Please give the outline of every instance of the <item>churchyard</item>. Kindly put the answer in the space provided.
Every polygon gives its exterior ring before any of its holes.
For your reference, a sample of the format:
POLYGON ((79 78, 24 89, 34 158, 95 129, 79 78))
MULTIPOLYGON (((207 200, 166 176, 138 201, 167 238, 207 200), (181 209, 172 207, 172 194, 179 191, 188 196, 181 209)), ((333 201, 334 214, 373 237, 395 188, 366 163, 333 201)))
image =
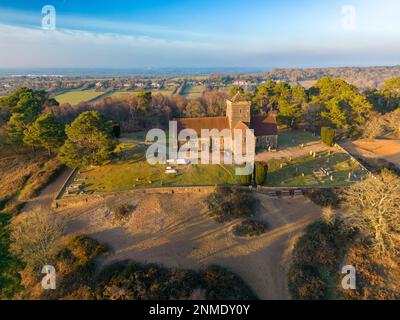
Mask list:
MULTIPOLYGON (((149 144, 145 142, 145 133, 140 133, 123 135, 120 139, 120 143, 115 151, 116 158, 103 165, 80 169, 73 180, 67 188, 65 195, 89 194, 137 189, 176 187, 209 186, 233 186, 238 184, 235 174, 235 166, 227 164, 216 165, 212 164, 208 165, 185 163, 171 163, 151 165, 147 162, 145 154, 149 144)), ((274 152, 262 151, 257 155, 256 160, 266 162, 268 166, 268 173, 264 185, 268 187, 324 187, 347 186, 361 179, 367 172, 345 153, 334 148, 330 148, 323 145, 316 136, 303 132, 284 131, 280 138, 280 149, 274 152)))

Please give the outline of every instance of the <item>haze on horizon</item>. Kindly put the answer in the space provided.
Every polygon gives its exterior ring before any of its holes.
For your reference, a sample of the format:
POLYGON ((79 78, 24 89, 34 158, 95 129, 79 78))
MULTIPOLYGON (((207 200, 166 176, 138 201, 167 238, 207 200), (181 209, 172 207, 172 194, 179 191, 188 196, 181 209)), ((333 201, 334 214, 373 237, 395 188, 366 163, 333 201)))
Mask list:
POLYGON ((0 68, 140 68, 191 67, 202 68, 225 67, 319 67, 388 65, 400 65, 400 2, 396 0, 334 0, 330 1, 304 0, 287 0, 275 1, 267 0, 231 1, 153 0, 128 2, 119 0, 110 1, 46 0, 1 0, 0 5, 0 68), (57 30, 45 30, 41 28, 42 6, 52 4, 56 8, 57 30))

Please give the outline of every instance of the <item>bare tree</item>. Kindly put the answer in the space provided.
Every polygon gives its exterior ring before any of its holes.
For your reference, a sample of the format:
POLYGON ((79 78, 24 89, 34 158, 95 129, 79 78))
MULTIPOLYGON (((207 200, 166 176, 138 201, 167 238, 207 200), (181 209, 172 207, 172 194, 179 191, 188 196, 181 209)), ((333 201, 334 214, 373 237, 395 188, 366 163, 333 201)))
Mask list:
POLYGON ((54 257, 60 248, 62 238, 64 229, 63 222, 51 211, 49 209, 38 207, 27 213, 26 217, 14 225, 11 236, 12 240, 11 250, 16 254, 27 264, 27 268, 31 270, 47 264, 51 264, 54 257))
POLYGON ((369 176, 364 180, 355 184, 346 192, 344 205, 343 216, 344 220, 352 227, 359 229, 364 235, 371 239, 374 251, 382 257, 386 255, 391 255, 399 252, 400 236, 400 178, 388 170, 384 170, 379 176, 369 176))

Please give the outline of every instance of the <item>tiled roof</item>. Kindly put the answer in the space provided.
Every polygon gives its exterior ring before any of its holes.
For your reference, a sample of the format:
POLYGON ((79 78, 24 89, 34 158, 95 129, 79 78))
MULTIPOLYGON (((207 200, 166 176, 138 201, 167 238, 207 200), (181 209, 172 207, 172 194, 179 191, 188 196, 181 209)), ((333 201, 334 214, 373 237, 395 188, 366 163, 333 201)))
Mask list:
POLYGON ((224 129, 229 129, 229 121, 227 117, 208 117, 204 118, 187 118, 177 119, 178 133, 185 129, 190 129, 195 130, 200 137, 202 129, 210 129, 208 130, 216 129, 220 131, 224 129))
POLYGON ((270 113, 268 116, 256 115, 257 116, 252 115, 251 118, 251 128, 254 129, 255 136, 263 136, 274 135, 278 135, 278 129, 276 120, 276 116, 274 113, 270 113))

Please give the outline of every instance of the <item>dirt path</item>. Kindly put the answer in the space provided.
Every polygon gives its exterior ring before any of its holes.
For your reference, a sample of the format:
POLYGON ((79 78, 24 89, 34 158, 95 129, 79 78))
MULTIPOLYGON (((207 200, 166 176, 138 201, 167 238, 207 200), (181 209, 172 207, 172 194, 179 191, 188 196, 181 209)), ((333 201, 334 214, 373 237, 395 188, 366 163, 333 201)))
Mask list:
POLYGON ((58 211, 68 222, 67 233, 72 234, 87 234, 110 245, 113 249, 105 263, 121 260, 130 259, 145 263, 160 263, 168 267, 176 267, 198 269, 213 264, 217 264, 230 269, 242 277, 255 291, 261 299, 289 299, 286 280, 286 273, 293 245, 306 226, 320 216, 321 209, 305 198, 273 199, 261 194, 255 194, 260 201, 260 207, 257 218, 268 223, 269 231, 262 236, 250 239, 237 238, 232 235, 231 228, 236 223, 218 224, 207 216, 204 201, 207 194, 193 193, 168 195, 154 194, 150 195, 122 193, 118 197, 112 196, 96 203, 89 203, 83 207, 68 208, 58 211), (136 206, 134 213, 126 224, 115 224, 106 207, 128 203, 136 206))
POLYGON ((23 211, 29 211, 33 208, 37 206, 50 207, 53 200, 65 181, 71 173, 73 169, 64 169, 54 181, 41 192, 39 196, 31 200, 27 201, 23 211))

